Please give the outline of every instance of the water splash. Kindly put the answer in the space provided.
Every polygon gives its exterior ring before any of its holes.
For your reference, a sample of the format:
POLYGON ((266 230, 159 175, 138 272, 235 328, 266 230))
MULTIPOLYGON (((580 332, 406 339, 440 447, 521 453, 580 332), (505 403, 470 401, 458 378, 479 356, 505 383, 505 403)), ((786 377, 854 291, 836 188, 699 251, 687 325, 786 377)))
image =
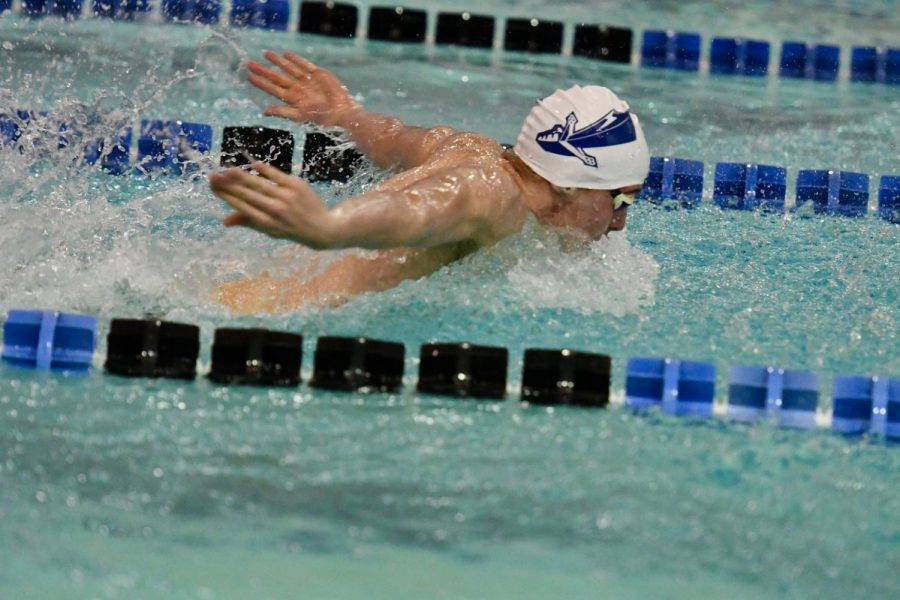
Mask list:
POLYGON ((574 253, 567 253, 561 247, 558 237, 551 232, 535 232, 520 245, 530 245, 530 250, 522 253, 519 261, 508 273, 508 283, 517 302, 530 309, 543 308, 570 309, 583 314, 602 313, 620 317, 630 313, 636 313, 655 303, 655 284, 660 268, 650 255, 631 244, 624 232, 615 232, 574 253))

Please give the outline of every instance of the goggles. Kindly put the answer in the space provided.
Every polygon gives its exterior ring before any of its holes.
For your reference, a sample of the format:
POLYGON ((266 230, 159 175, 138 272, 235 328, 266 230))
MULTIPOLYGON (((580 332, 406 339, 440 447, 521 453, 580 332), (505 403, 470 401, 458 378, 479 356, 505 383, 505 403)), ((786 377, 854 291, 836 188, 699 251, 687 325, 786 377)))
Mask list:
POLYGON ((640 190, 626 193, 619 190, 613 190, 611 193, 614 207, 614 211, 627 208, 634 203, 640 190))

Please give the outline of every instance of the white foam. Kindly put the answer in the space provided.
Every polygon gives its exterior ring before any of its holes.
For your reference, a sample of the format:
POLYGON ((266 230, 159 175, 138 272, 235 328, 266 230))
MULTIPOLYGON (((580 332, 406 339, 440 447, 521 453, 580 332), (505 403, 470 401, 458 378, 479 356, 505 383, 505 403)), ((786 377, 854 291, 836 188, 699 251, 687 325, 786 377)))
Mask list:
POLYGON ((624 232, 615 232, 575 252, 566 252, 561 248, 558 236, 549 232, 538 232, 533 229, 524 236, 535 242, 534 250, 523 252, 506 277, 512 294, 525 308, 562 308, 575 310, 585 314, 598 312, 618 316, 638 312, 641 307, 654 304, 655 298, 655 284, 660 268, 647 253, 630 244, 624 232))

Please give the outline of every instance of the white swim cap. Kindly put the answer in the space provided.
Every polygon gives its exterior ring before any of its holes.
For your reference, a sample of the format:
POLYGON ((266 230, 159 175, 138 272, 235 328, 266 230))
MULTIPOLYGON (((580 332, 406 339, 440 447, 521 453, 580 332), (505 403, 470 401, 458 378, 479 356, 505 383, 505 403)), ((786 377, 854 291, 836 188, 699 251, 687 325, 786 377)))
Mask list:
POLYGON ((514 148, 517 155, 540 176, 556 186, 594 189, 615 190, 626 186, 643 184, 649 170, 649 151, 637 117, 629 112, 629 106, 606 87, 576 85, 566 90, 560 90, 539 101, 527 116, 514 148))

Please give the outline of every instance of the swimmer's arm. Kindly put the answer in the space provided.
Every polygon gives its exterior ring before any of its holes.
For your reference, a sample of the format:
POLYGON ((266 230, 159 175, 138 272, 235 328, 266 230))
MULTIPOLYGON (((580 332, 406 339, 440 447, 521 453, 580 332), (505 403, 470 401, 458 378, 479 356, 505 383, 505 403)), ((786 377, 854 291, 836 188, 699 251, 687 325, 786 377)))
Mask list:
POLYGON ((431 247, 470 239, 484 245, 493 240, 500 213, 507 204, 501 189, 503 183, 485 178, 469 169, 460 169, 425 179, 403 190, 371 192, 347 200, 329 210, 313 188, 299 178, 288 175, 264 163, 258 162, 251 165, 259 177, 237 168, 209 176, 213 191, 237 211, 225 219, 226 226, 247 226, 277 238, 286 238, 317 250, 348 248, 380 249, 402 247, 431 247), (496 197, 496 202, 478 201, 479 195, 496 197))
POLYGON ((458 132, 452 128, 443 126, 428 128, 409 126, 396 117, 367 111, 360 105, 341 113, 338 117, 336 125, 346 130, 361 152, 368 156, 378 166, 389 168, 399 167, 406 169, 422 165, 433 151, 443 142, 458 132))
POLYGON ((403 190, 370 192, 344 201, 329 211, 334 232, 331 242, 331 248, 355 247, 369 249, 382 249, 402 247, 423 248, 470 240, 486 245, 492 233, 492 217, 486 210, 490 203, 477 201, 479 183, 473 183, 465 168, 424 179, 403 190))
POLYGON ((397 118, 367 111, 354 100, 346 88, 331 72, 316 65, 295 53, 287 52, 282 55, 269 51, 264 54, 274 68, 270 68, 255 61, 248 62, 249 82, 280 100, 284 103, 271 106, 264 111, 265 116, 277 116, 300 122, 310 122, 325 126, 337 126, 345 129, 361 151, 372 159, 378 166, 409 168, 423 164, 432 151, 456 131, 448 127, 423 128, 408 126, 397 118))

